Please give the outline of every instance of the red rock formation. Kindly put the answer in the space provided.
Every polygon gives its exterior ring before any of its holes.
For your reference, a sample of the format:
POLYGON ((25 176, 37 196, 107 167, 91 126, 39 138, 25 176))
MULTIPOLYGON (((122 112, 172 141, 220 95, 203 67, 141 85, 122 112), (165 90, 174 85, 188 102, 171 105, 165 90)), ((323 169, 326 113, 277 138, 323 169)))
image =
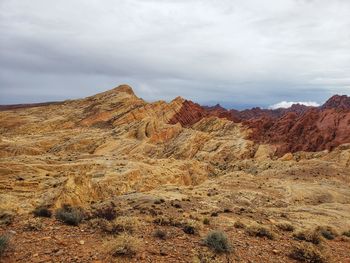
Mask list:
POLYGON ((170 121, 171 125, 179 122, 182 126, 188 127, 205 117, 214 116, 231 120, 235 122, 241 122, 252 131, 249 138, 256 142, 261 143, 273 144, 277 146, 277 154, 280 156, 288 152, 305 151, 319 151, 327 149, 330 150, 339 145, 345 143, 350 142, 350 97, 337 95, 330 98, 322 107, 310 107, 298 104, 293 105, 289 108, 283 108, 272 110, 268 109, 254 108, 242 111, 232 110, 226 110, 218 104, 212 107, 202 107, 197 104, 190 101, 184 101, 182 108, 170 121))
POLYGON ((206 116, 208 116, 208 114, 206 110, 198 104, 191 102, 193 101, 184 100, 182 104, 182 106, 179 112, 178 112, 170 119, 169 124, 174 124, 179 123, 184 127, 188 127, 192 125, 200 120, 206 116))
POLYGON ((248 120, 243 123, 253 130, 249 138, 258 142, 276 144, 278 147, 277 154, 282 155, 288 152, 305 151, 319 151, 327 149, 331 150, 335 147, 341 144, 350 142, 350 98, 346 96, 334 96, 319 108, 308 109, 306 112, 298 114, 294 112, 287 113, 280 118, 274 119, 270 117, 266 117, 248 120))

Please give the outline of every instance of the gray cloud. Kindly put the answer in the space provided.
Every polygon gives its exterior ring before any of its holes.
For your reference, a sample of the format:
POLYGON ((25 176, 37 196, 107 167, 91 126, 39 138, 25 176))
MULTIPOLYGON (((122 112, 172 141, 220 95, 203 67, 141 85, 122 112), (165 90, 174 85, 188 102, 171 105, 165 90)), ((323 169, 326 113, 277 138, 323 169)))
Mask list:
POLYGON ((56 1, 34 0, 30 1, 1 0, 0 8, 0 103, 18 103, 82 97, 111 88, 121 83, 130 83, 139 96, 149 100, 164 99, 169 100, 179 95, 204 104, 219 103, 229 107, 267 106, 283 101, 314 101, 321 103, 334 93, 350 94, 350 81, 348 72, 350 68, 350 2, 346 0, 327 1, 323 0, 306 1, 298 0, 249 0, 245 1, 231 0, 212 1, 208 0, 167 1, 147 0, 96 0, 56 1))

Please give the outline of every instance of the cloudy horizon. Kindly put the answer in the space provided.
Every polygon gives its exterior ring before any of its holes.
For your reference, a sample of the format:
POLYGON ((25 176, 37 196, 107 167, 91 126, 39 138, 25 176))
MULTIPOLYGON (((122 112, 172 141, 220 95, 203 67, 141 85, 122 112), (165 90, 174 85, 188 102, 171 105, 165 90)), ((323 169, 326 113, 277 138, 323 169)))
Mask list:
POLYGON ((204 105, 212 105, 219 103, 225 107, 242 109, 257 106, 265 108, 288 105, 293 102, 320 104, 334 94, 350 95, 350 30, 350 1, 342 0, 329 1, 323 0, 253 0, 241 1, 179 0, 175 1, 137 0, 99 1, 95 0, 55 1, 34 0, 30 1, 2 0, 0 6, 0 104, 26 103, 63 100, 83 97, 107 90, 123 83, 130 84, 138 96, 150 101, 162 99, 168 101, 179 95, 204 105))

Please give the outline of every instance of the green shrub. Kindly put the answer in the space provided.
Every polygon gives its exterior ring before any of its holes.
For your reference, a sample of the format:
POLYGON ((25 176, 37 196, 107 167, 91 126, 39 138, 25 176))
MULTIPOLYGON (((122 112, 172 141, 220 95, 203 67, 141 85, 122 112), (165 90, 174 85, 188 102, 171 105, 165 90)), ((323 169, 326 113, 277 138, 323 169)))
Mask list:
POLYGON ((316 263, 323 263, 327 262, 326 258, 322 255, 320 251, 312 245, 307 243, 302 243, 304 244, 299 244, 298 246, 294 247, 289 255, 291 258, 297 260, 301 262, 316 263))
POLYGON ((34 216, 37 217, 45 217, 49 218, 53 215, 52 214, 51 210, 47 209, 49 208, 45 206, 40 206, 36 208, 35 209, 33 212, 34 216))
POLYGON ((76 226, 80 224, 83 219, 83 214, 81 209, 80 208, 72 207, 68 205, 64 205, 63 207, 56 210, 56 218, 60 221, 68 225, 71 225, 76 226))
POLYGON ((211 248, 215 251, 219 253, 226 253, 231 251, 231 246, 227 237, 224 232, 218 231, 213 231, 208 234, 205 239, 204 242, 207 246, 211 248))
POLYGON ((2 256, 9 245, 9 241, 8 237, 1 235, 0 238, 0 257, 2 256))

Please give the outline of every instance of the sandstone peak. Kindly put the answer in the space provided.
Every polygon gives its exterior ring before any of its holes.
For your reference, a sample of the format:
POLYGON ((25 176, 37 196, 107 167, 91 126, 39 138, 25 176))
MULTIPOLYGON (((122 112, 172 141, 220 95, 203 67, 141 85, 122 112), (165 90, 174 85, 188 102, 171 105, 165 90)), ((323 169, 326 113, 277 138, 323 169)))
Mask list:
POLYGON ((135 95, 134 91, 133 90, 131 86, 130 88, 130 86, 126 84, 121 84, 123 85, 120 85, 117 87, 111 90, 111 91, 116 92, 122 92, 127 93, 131 95, 135 95))
POLYGON ((172 102, 182 103, 186 101, 183 97, 179 96, 176 97, 176 98, 171 101, 172 102))

